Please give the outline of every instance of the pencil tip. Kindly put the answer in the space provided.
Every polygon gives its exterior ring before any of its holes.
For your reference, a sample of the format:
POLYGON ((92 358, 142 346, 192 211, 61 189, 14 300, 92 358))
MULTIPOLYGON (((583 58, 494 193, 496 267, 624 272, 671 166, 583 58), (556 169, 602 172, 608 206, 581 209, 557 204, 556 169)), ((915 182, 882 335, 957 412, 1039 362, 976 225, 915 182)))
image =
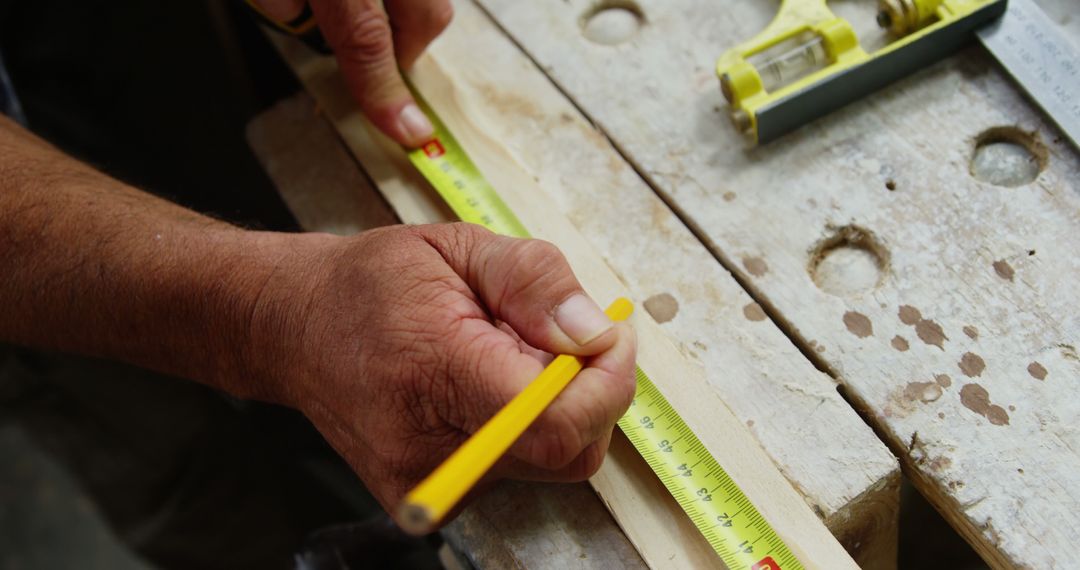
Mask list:
POLYGON ((426 534, 432 531, 433 522, 430 511, 426 507, 413 503, 403 502, 398 509, 398 520, 399 524, 404 531, 411 535, 418 536, 426 534))

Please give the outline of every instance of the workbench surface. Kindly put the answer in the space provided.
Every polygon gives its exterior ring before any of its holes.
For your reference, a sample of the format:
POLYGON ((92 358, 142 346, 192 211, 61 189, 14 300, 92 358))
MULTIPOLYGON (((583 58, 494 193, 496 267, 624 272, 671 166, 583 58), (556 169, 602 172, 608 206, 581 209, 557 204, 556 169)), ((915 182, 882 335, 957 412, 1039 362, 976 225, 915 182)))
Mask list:
MULTIPOLYGON (((1069 392, 1080 372, 1074 281, 1080 276, 1080 158, 978 45, 760 149, 746 150, 728 120, 712 67, 715 57, 765 24, 774 5, 751 1, 643 0, 636 4, 643 18, 627 32, 624 21, 605 37, 587 18, 596 4, 588 0, 457 1, 455 22, 428 56, 455 72, 462 94, 483 104, 484 124, 515 156, 689 358, 703 364, 710 386, 746 424, 784 474, 861 564, 889 568, 896 556, 897 457, 911 480, 992 565, 1066 566, 1080 548, 1078 402, 1069 392)), ((248 136, 305 228, 350 233, 394 219, 306 98, 291 100, 253 124, 248 136), (270 152, 299 133, 322 141, 310 167, 292 153, 270 152)), ((516 564, 565 562, 630 564, 634 554, 592 494, 526 492, 512 495, 542 513, 533 525, 510 525, 499 492, 466 512, 450 531, 463 541, 486 527, 516 564)), ((1067 0, 1043 6, 1075 38, 1080 38, 1080 20, 1072 22, 1067 0)))

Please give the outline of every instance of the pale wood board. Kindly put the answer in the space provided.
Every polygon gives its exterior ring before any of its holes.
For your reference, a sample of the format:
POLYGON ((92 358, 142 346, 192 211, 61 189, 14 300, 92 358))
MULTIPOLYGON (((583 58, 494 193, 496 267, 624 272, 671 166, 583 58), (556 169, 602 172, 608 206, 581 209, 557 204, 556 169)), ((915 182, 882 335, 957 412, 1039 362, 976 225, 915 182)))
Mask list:
MULTIPOLYGON (((1076 349, 1080 335, 1076 286, 1080 273, 1080 165, 1078 156, 977 45, 763 148, 746 151, 727 118, 713 68, 716 56, 764 27, 776 5, 752 0, 641 0, 638 4, 647 21, 629 41, 615 46, 597 45, 582 37, 581 19, 595 4, 590 0, 479 0, 482 5, 622 151, 789 330, 836 378, 900 457, 916 485, 994 566, 1070 567, 1080 552, 1080 401, 1073 393, 1080 370, 1076 349), (1048 165, 1033 183, 1002 188, 976 180, 968 172, 976 138, 988 128, 1014 125, 1033 133, 1047 149, 1048 165), (816 247, 837 235, 835 229, 853 224, 868 230, 887 257, 881 281, 862 290, 827 294, 810 275, 816 247), (909 327, 899 316, 901 306, 916 307, 924 319, 909 327), (937 324, 945 336, 937 346, 934 335, 937 324)), ((870 254, 857 248, 841 252, 817 277, 824 286, 845 289, 876 273, 870 254)), ((1076 2, 1055 2, 1049 8, 1077 40, 1076 2)))
MULTIPOLYGON (((851 560, 757 444, 743 423, 733 416, 713 392, 700 389, 706 385, 701 369, 686 361, 652 320, 640 313, 632 319, 640 339, 639 365, 653 376, 674 406, 685 414, 687 422, 789 544, 810 567, 855 567, 851 560)), ((536 183, 473 121, 484 114, 470 101, 461 96, 439 63, 429 58, 421 60, 412 79, 466 147, 488 177, 533 235, 549 239, 561 247, 582 281, 596 298, 608 298, 627 293, 622 284, 566 219, 545 206, 550 203, 536 183)), ((688 523, 676 510, 635 453, 616 446, 599 474, 591 481, 645 559, 654 567, 696 567, 719 562, 688 523)), ((286 58, 338 129, 402 219, 413 223, 434 219, 432 203, 425 203, 420 185, 401 163, 401 152, 379 136, 373 136, 346 95, 332 62, 286 45, 286 58)))
MULTIPOLYGON (((596 567, 645 568, 643 562, 588 483, 553 485, 503 481, 493 486, 440 532, 475 568, 583 568, 596 567)), ((303 92, 283 100, 250 121, 245 132, 249 145, 304 230, 347 235, 398 222, 397 217, 375 189, 310 96, 303 92)))
POLYGON ((397 217, 342 144, 333 128, 318 111, 315 102, 306 94, 281 101, 249 122, 245 132, 248 143, 290 210, 304 230, 343 235, 352 235, 368 229, 399 223, 397 217))
POLYGON ((527 568, 563 568, 567 569, 616 568, 634 570, 648 568, 587 483, 573 484, 540 484, 511 481, 504 481, 486 493, 454 520, 443 532, 448 541, 464 552, 471 563, 478 569, 527 568))
POLYGON ((710 385, 753 431, 773 459, 862 565, 887 568, 895 562, 898 474, 895 460, 836 391, 834 380, 815 370, 776 327, 757 313, 753 301, 620 157, 612 146, 471 2, 455 2, 455 23, 431 48, 429 56, 450 73, 463 98, 483 104, 484 129, 512 153, 516 161, 532 175, 627 285, 677 342, 684 353, 703 364, 710 385))

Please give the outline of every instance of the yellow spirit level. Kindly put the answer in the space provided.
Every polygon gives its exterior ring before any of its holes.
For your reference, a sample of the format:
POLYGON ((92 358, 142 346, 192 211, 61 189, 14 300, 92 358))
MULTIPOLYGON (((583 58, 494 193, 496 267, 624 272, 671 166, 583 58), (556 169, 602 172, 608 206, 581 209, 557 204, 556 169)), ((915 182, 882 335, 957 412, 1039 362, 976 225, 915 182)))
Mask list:
POLYGON ((824 0, 782 0, 779 11, 771 23, 755 37, 723 54, 716 65, 722 92, 729 103, 733 125, 754 144, 768 142, 801 125, 882 87, 950 53, 971 39, 976 29, 1004 13, 1007 0, 880 0, 877 23, 897 39, 870 54, 860 44, 850 22, 831 13, 824 0))

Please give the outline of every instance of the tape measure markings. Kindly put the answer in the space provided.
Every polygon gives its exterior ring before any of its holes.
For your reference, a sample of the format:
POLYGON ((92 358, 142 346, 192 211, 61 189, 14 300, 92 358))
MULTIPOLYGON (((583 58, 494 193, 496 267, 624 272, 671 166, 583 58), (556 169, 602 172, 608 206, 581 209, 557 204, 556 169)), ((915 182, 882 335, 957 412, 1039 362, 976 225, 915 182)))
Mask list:
MULTIPOLYGON (((618 422, 620 428, 730 570, 800 570, 804 567, 640 367, 635 370, 636 393, 629 410, 618 422)), ((486 180, 458 142, 422 98, 417 95, 417 101, 431 120, 436 134, 434 139, 420 148, 409 152, 409 159, 461 220, 483 226, 499 234, 517 237, 530 237, 525 227, 486 180)))

